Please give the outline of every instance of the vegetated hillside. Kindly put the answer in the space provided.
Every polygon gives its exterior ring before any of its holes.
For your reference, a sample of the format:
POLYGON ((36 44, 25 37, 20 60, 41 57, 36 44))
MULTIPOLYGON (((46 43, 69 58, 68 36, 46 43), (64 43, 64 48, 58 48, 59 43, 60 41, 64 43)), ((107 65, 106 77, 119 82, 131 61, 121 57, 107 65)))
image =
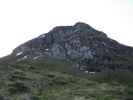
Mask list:
POLYGON ((51 31, 25 43, 21 45, 14 50, 12 54, 5 57, 0 60, 0 100, 133 100, 133 74, 132 70, 133 64, 133 48, 120 44, 114 40, 110 39, 105 33, 98 31, 94 29, 90 26, 84 23, 78 23, 73 26, 64 26, 56 27, 51 31))
POLYGON ((0 94, 1 100, 132 100, 133 98, 133 74, 130 72, 121 72, 123 71, 117 72, 111 72, 113 71, 106 72, 102 72, 92 73, 88 74, 73 68, 73 64, 63 60, 59 60, 47 57, 42 59, 42 58, 35 61, 31 60, 25 60, 8 64, 1 64, 0 67, 0 76, 1 74, 0 83, 0 94))

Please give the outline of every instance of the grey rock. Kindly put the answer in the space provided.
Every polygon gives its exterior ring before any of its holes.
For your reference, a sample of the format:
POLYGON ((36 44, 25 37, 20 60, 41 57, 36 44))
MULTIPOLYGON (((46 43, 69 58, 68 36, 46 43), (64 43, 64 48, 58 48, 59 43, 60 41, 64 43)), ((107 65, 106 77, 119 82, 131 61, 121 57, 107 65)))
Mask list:
POLYGON ((14 50, 12 54, 16 55, 17 53, 22 52, 23 52, 23 56, 25 53, 30 58, 38 56, 48 56, 56 58, 65 59, 72 61, 77 61, 77 65, 78 63, 80 67, 78 68, 85 69, 90 69, 89 66, 94 66, 96 67, 97 65, 104 66, 113 66, 115 65, 111 65, 113 60, 117 58, 121 55, 122 57, 126 56, 130 56, 133 57, 133 48, 123 45, 114 40, 109 38, 105 33, 97 30, 93 28, 89 25, 81 22, 79 22, 72 26, 58 26, 54 28, 49 32, 45 34, 40 35, 40 36, 25 43, 21 45, 14 50))
POLYGON ((91 51, 89 47, 83 46, 84 47, 80 48, 80 52, 81 52, 83 60, 84 59, 93 59, 94 55, 93 57, 93 52, 91 51))
POLYGON ((57 44, 53 44, 51 49, 51 53, 53 57, 61 58, 65 58, 65 53, 64 49, 61 45, 57 44))
POLYGON ((6 99, 5 98, 5 97, 1 95, 0 96, 0 100, 8 100, 6 99))

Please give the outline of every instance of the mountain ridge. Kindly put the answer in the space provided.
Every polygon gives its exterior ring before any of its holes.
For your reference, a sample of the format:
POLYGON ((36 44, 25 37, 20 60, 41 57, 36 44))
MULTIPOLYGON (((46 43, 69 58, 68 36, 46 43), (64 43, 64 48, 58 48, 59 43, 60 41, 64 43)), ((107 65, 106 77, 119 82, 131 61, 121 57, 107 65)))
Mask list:
MULTIPOLYGON (((40 35, 40 36, 29 41, 19 46, 15 49, 13 51, 12 55, 19 56, 22 54, 28 54, 27 57, 35 59, 39 58, 41 56, 45 55, 53 57, 59 59, 64 59, 78 63, 75 65, 77 66, 83 70, 88 70, 101 71, 104 69, 110 69, 110 68, 106 66, 109 66, 114 69, 127 69, 131 70, 133 66, 129 64, 127 68, 125 68, 123 63, 113 64, 118 60, 116 59, 120 59, 122 63, 123 61, 127 63, 129 58, 133 58, 133 48, 119 43, 116 41, 110 38, 103 32, 97 30, 93 28, 89 25, 85 23, 81 22, 79 22, 72 26, 57 26, 52 29, 48 33, 40 35), (99 65, 103 66, 101 67, 103 68, 98 68, 99 65), (90 65, 94 67, 90 68, 89 67, 90 65)), ((26 55, 23 59, 25 59, 26 55)))

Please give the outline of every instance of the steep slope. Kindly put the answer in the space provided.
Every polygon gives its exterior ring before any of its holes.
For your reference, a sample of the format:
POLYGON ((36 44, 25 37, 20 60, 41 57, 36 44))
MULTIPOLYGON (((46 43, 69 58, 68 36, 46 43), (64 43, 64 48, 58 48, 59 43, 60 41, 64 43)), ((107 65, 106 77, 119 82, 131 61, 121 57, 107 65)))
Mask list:
POLYGON ((65 59, 76 63, 76 67, 81 70, 96 71, 102 71, 106 69, 116 70, 117 69, 123 69, 132 70, 133 52, 133 48, 126 46, 123 45, 114 40, 109 38, 105 33, 96 30, 90 26, 84 23, 78 22, 80 23, 77 23, 73 26, 59 26, 54 28, 49 32, 40 36, 21 45, 14 50, 12 55, 19 56, 24 55, 22 56, 27 55, 22 59, 29 58, 37 59, 41 56, 45 56, 45 55, 53 57, 59 59, 65 59))
POLYGON ((90 26, 84 23, 79 22, 72 26, 60 26, 56 27, 49 32, 27 42, 14 49, 12 54, 0 59, 0 100, 133 100, 133 48, 131 47, 125 46, 121 44, 116 41, 111 39, 104 33, 96 30, 90 26))

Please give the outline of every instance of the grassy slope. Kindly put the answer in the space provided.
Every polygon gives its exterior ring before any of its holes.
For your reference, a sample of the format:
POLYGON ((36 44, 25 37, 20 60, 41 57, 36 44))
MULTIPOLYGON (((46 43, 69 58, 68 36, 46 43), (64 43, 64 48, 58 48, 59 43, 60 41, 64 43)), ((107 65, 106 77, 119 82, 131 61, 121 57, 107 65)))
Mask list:
POLYGON ((133 100, 133 74, 128 72, 128 74, 125 72, 115 72, 97 73, 94 75, 88 75, 77 70, 73 68, 71 63, 64 61, 59 61, 54 59, 48 58, 44 58, 43 60, 29 61, 25 61, 10 63, 5 63, 0 65, 0 100, 4 97, 8 100, 133 100))

